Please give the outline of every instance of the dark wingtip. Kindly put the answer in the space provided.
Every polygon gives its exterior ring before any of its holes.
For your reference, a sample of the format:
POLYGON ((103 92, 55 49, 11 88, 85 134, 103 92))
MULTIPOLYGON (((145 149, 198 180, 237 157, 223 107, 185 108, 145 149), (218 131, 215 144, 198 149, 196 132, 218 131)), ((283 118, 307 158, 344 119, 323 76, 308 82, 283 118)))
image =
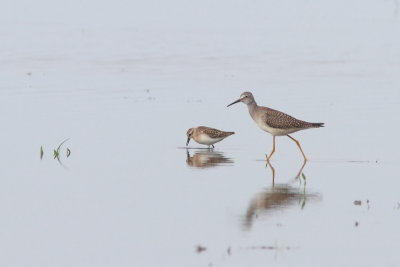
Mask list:
POLYGON ((324 123, 312 123, 313 128, 314 127, 318 127, 316 128, 320 127, 324 127, 324 123))

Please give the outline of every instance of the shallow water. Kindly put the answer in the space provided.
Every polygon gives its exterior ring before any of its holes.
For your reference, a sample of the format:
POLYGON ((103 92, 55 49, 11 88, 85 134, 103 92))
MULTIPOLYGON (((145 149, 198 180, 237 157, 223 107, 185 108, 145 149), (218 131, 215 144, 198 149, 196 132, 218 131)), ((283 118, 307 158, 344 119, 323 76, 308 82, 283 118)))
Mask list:
POLYGON ((13 2, 1 11, 0 90, 2 133, 0 158, 3 164, 0 186, 0 236, 0 266, 340 266, 398 266, 400 259, 397 249, 399 241, 400 206, 398 165, 400 161, 397 116, 400 111, 400 25, 397 1, 331 1, 324 3, 301 1, 203 2, 187 4, 176 1, 165 3, 149 3, 67 2, 56 5, 50 0, 13 2), (252 90, 259 104, 282 110, 300 119, 326 123, 326 128, 303 131, 292 135, 300 141, 310 161, 304 166, 297 146, 288 138, 278 137, 276 150, 269 167, 264 160, 272 145, 272 137, 258 129, 242 103, 226 108, 244 90, 252 90), (191 142, 188 149, 184 148, 187 128, 204 125, 237 132, 210 150, 191 142), (60 161, 53 159, 53 151, 65 138, 71 138, 61 147, 60 161), (40 146, 45 154, 40 160, 40 146), (66 158, 66 148, 72 151, 66 158))

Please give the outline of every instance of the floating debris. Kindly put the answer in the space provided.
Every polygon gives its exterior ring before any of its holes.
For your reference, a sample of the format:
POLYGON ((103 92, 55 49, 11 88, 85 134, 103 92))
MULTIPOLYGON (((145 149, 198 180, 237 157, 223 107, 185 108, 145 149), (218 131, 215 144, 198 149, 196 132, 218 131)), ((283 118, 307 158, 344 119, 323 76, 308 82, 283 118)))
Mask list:
POLYGON ((274 246, 252 246, 247 248, 247 249, 256 250, 283 250, 281 249, 289 250, 298 249, 298 247, 284 246, 280 247, 276 245, 274 246))
POLYGON ((357 220, 355 223, 355 227, 358 227, 359 226, 359 222, 357 220))
MULTIPOLYGON (((354 202, 354 205, 359 206, 363 205, 362 204, 362 201, 360 200, 354 200, 353 204, 354 202)), ((367 201, 367 203, 368 203, 368 202, 367 201)))
POLYGON ((196 247, 196 252, 200 254, 201 253, 207 250, 207 248, 203 246, 199 245, 197 246, 196 247))

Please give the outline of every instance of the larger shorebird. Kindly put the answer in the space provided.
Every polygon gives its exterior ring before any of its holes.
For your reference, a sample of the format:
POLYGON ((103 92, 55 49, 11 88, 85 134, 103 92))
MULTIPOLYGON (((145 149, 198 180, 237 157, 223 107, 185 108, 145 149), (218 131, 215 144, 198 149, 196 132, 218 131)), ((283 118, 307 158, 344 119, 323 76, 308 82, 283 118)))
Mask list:
POLYGON ((275 151, 275 136, 282 136, 286 135, 296 143, 300 150, 303 156, 305 161, 308 161, 301 147, 300 142, 293 138, 289 134, 302 130, 312 128, 316 128, 323 127, 325 123, 313 123, 299 120, 291 116, 279 111, 266 107, 258 106, 251 92, 245 92, 240 95, 240 98, 227 106, 228 107, 234 104, 241 102, 245 103, 247 106, 250 114, 253 119, 260 128, 265 131, 269 133, 273 136, 273 148, 270 154, 267 158, 268 162, 275 151))

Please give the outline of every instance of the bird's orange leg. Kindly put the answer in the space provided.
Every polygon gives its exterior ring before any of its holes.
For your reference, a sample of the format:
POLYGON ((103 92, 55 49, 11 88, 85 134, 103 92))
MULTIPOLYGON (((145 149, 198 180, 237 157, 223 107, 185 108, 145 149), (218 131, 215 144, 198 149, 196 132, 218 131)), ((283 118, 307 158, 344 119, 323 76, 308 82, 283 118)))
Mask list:
POLYGON ((273 148, 270 154, 267 158, 267 161, 269 161, 272 155, 275 151, 275 136, 273 136, 273 148))
POLYGON ((300 142, 295 139, 289 135, 286 135, 295 142, 299 148, 304 158, 304 161, 307 161, 308 160, 305 155, 301 147, 300 142))

